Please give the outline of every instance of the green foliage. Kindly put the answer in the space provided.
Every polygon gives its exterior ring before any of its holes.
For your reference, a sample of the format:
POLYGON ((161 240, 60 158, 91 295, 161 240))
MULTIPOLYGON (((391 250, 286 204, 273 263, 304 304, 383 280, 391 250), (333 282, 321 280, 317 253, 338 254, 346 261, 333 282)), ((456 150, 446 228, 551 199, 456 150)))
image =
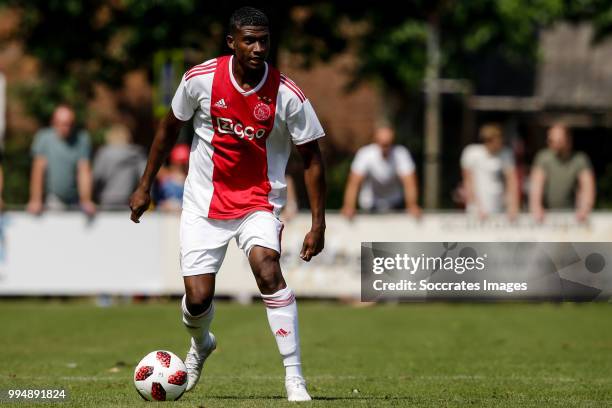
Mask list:
MULTIPOLYGON (((487 53, 497 53, 516 63, 534 60, 537 54, 537 34, 539 29, 562 18, 592 19, 602 36, 612 30, 612 8, 608 2, 600 0, 565 1, 561 0, 511 0, 435 1, 413 0, 403 2, 401 12, 398 5, 370 7, 348 2, 316 2, 302 8, 304 16, 294 20, 290 11, 303 3, 297 0, 280 6, 270 3, 262 7, 272 17, 274 37, 282 46, 300 54, 307 64, 318 58, 327 59, 350 46, 357 50, 359 57, 354 75, 357 80, 372 79, 383 86, 403 93, 420 88, 426 62, 426 28, 430 22, 440 27, 444 77, 471 78, 471 61, 487 53)), ((211 55, 222 49, 225 21, 237 4, 221 4, 211 8, 209 3, 190 0, 92 0, 85 2, 74 0, 28 1, 8 0, 4 6, 16 7, 22 11, 22 25, 17 35, 25 41, 28 52, 40 59, 44 67, 44 83, 58 88, 49 98, 59 97, 72 102, 89 89, 94 81, 102 81, 114 86, 120 86, 124 73, 132 69, 151 67, 152 54, 161 49, 189 48, 211 55)))
POLYGON ((342 207, 346 182, 350 171, 350 166, 352 161, 352 157, 344 157, 343 159, 335 163, 328 168, 326 173, 328 190, 326 205, 326 208, 333 209, 338 209, 342 207))
POLYGON ((403 12, 399 12, 395 7, 372 7, 367 10, 341 2, 334 3, 336 16, 348 17, 353 22, 367 22, 367 28, 357 43, 360 59, 354 75, 360 79, 373 79, 388 89, 405 94, 421 87, 426 63, 426 30, 428 23, 439 26, 442 57, 442 73, 444 77, 473 78, 470 62, 484 54, 493 52, 501 55, 510 62, 521 63, 527 60, 535 60, 537 53, 537 35, 539 29, 563 17, 567 7, 562 0, 545 0, 541 1, 517 0, 431 1, 414 0, 402 3, 403 12))
POLYGON ((597 179, 597 190, 598 194, 597 199, 597 208, 612 208, 612 164, 608 164, 605 168, 604 172, 597 179))
MULTIPOLYGON (((475 79, 474 63, 486 55, 495 55, 516 66, 534 66, 537 59, 537 36, 541 28, 561 19, 592 20, 600 38, 612 32, 612 6, 606 0, 433 0, 411 0, 402 2, 365 6, 358 2, 311 2, 299 1, 258 4, 271 18, 274 44, 294 52, 306 66, 319 59, 326 60, 349 48, 358 55, 349 89, 357 82, 367 80, 377 83, 388 93, 401 96, 407 102, 420 91, 427 61, 426 52, 426 32, 429 23, 440 27, 441 68, 443 77, 475 79)), ((18 91, 30 113, 42 123, 46 122, 55 103, 65 101, 75 105, 83 118, 93 84, 99 81, 117 89, 121 86, 125 73, 137 69, 151 70, 153 54, 158 50, 183 48, 203 58, 224 51, 225 25, 229 15, 239 4, 227 2, 215 3, 192 0, 33 0, 29 1, 5 0, 2 6, 20 9, 21 23, 15 35, 22 40, 28 53, 38 58, 42 68, 40 81, 18 91)), ((330 195, 340 196, 339 184, 334 175, 330 195)), ((329 171, 342 174, 342 166, 329 171)), ((277 56, 277 48, 272 48, 272 60, 277 56)))
POLYGON ((9 209, 16 204, 22 204, 28 202, 29 190, 29 178, 31 161, 30 150, 31 135, 17 135, 5 143, 2 164, 4 175, 3 197, 9 209))

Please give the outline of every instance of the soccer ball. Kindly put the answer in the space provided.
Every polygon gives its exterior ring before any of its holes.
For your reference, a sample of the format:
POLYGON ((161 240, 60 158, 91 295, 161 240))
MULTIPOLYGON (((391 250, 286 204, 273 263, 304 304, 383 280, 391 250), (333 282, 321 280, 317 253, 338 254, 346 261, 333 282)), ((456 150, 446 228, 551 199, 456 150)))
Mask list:
POLYGON ((158 350, 147 354, 137 365, 134 374, 134 384, 138 392, 145 400, 154 401, 177 400, 182 396, 186 389, 187 385, 187 370, 183 361, 173 353, 168 351, 158 350))

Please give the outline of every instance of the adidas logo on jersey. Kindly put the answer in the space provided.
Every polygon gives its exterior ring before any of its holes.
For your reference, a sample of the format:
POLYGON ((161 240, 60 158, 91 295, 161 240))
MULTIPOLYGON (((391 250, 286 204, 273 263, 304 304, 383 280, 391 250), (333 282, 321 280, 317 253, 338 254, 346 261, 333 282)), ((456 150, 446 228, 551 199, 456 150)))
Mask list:
POLYGON ((227 104, 225 102, 223 98, 219 100, 213 105, 216 107, 223 108, 227 108, 227 104))

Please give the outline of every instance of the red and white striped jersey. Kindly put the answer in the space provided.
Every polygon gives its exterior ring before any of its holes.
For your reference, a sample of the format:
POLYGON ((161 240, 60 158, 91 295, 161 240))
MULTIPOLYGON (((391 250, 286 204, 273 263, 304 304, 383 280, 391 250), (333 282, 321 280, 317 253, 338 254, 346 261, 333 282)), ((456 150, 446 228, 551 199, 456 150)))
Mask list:
POLYGON ((309 101, 297 85, 273 67, 266 64, 263 78, 255 88, 245 92, 237 83, 232 72, 232 56, 223 56, 196 66, 185 73, 172 101, 172 109, 175 116, 184 122, 193 117, 193 124, 196 136, 193 141, 190 155, 189 172, 185 185, 182 209, 215 219, 233 219, 242 217, 254 211, 261 210, 273 212, 277 217, 286 200, 285 170, 291 149, 291 143, 298 145, 309 142, 324 136, 324 131, 309 101))

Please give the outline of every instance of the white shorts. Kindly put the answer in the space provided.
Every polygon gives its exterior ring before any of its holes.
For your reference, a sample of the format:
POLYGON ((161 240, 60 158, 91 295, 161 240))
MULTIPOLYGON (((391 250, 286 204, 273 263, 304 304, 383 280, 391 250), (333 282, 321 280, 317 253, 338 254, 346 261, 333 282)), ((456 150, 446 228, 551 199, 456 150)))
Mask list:
POLYGON ((180 225, 180 255, 182 276, 188 276, 212 273, 217 273, 224 259, 229 241, 234 237, 238 246, 248 256, 252 247, 256 245, 272 249, 280 254, 281 248, 280 242, 283 226, 282 222, 271 213, 264 211, 256 211, 238 219, 226 220, 212 219, 183 210, 180 225))

